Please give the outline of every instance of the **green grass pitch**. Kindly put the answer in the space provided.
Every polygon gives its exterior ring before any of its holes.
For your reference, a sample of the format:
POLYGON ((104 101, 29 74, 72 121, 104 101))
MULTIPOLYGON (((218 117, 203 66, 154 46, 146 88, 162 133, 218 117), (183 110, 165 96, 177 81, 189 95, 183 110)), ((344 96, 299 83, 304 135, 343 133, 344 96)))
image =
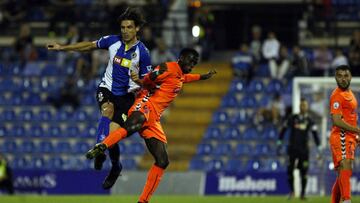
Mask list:
MULTIPOLYGON (((285 196, 278 196, 256 197, 236 197, 214 196, 206 196, 202 197, 198 196, 170 196, 156 195, 151 199, 151 203, 283 203, 330 203, 330 197, 310 197, 305 201, 300 201, 299 199, 287 200, 285 196)), ((137 196, 93 196, 89 195, 59 196, 39 196, 23 195, 13 196, 14 197, 6 196, 0 196, 0 202, 3 203, 137 203, 137 196)), ((353 197, 352 202, 360 202, 360 197, 353 197)))

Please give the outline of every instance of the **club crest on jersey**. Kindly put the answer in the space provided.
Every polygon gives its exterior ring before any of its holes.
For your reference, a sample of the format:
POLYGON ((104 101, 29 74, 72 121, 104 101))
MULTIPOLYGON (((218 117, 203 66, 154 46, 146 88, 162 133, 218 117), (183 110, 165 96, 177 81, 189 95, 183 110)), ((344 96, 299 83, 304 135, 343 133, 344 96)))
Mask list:
POLYGON ((133 59, 137 57, 137 55, 134 51, 131 55, 132 60, 133 59))
POLYGON ((334 102, 333 104, 333 108, 336 109, 338 109, 340 105, 339 102, 334 102))
POLYGON ((98 94, 98 101, 100 102, 104 99, 103 94, 104 93, 100 92, 98 94))
POLYGON ((114 60, 114 63, 118 64, 126 68, 130 68, 131 64, 131 60, 124 58, 120 58, 122 57, 115 56, 113 62, 114 60))

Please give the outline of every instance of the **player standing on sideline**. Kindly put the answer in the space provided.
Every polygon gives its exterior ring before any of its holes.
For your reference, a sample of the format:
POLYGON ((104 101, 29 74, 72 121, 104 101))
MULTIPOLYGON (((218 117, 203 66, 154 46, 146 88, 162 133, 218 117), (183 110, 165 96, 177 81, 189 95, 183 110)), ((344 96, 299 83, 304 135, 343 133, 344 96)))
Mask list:
POLYGON ((288 169, 287 167, 288 182, 290 189, 289 199, 294 197, 294 179, 293 172, 295 168, 295 163, 297 159, 298 161, 297 168, 299 169, 301 178, 301 194, 300 198, 305 201, 305 193, 307 182, 307 174, 309 166, 309 153, 308 138, 311 131, 312 134, 319 153, 320 142, 317 131, 317 127, 312 119, 308 116, 308 102, 302 98, 300 104, 300 113, 290 116, 285 122, 280 132, 278 142, 277 140, 278 151, 282 144, 282 140, 284 139, 285 132, 290 128, 290 134, 289 143, 287 151, 287 154, 289 158, 288 169))
MULTIPOLYGON (((130 73, 136 73, 140 79, 151 69, 151 64, 149 52, 143 43, 138 40, 137 35, 144 21, 140 13, 133 9, 128 9, 118 17, 118 21, 120 25, 121 35, 110 35, 102 37, 99 40, 91 42, 81 42, 69 45, 61 45, 57 43, 51 43, 47 45, 48 50, 67 51, 88 51, 96 49, 107 49, 110 55, 109 62, 101 82, 98 87, 96 96, 102 116, 99 121, 97 133, 97 143, 101 142, 109 133, 123 126, 129 109, 133 104, 135 99, 134 92, 140 89, 140 86, 131 80, 130 73)), ((109 150, 109 155, 112 165, 110 172, 103 183, 103 189, 110 189, 116 181, 122 169, 121 163, 119 162, 120 152, 118 145, 113 145, 109 150)), ((106 154, 101 154, 94 160, 94 169, 101 170, 103 163, 106 159, 106 154)))
POLYGON ((355 151, 358 139, 356 135, 360 133, 360 129, 357 125, 357 106, 358 104, 356 98, 350 88, 349 89, 352 77, 349 65, 341 65, 336 68, 335 73, 335 79, 338 87, 333 91, 330 100, 330 111, 333 124, 330 136, 330 147, 334 164, 334 167, 337 172, 337 178, 333 186, 331 200, 332 203, 338 203, 341 201, 344 203, 351 203, 351 193, 350 180, 352 173, 352 166, 355 155, 355 151))
POLYGON ((147 179, 142 193, 139 199, 140 203, 148 202, 156 189, 166 168, 169 163, 166 147, 167 140, 160 123, 160 118, 162 113, 170 104, 175 98, 181 89, 183 84, 189 82, 208 79, 212 77, 217 72, 213 70, 205 74, 189 74, 194 66, 198 63, 199 54, 193 49, 186 48, 181 51, 180 56, 177 62, 170 62, 164 63, 156 67, 153 71, 146 75, 142 81, 143 87, 134 104, 129 111, 129 117, 125 123, 124 127, 110 133, 102 143, 98 144, 86 154, 87 158, 91 159, 103 154, 106 149, 117 143, 122 139, 129 136, 135 132, 139 132, 144 139, 148 149, 156 161, 149 171, 147 179))

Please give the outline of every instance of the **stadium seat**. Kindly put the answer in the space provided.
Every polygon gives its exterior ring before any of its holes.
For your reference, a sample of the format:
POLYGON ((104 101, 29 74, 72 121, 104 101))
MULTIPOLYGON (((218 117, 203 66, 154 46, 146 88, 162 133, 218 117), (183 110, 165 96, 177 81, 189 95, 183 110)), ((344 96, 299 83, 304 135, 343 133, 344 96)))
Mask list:
POLYGON ((231 117, 230 119, 230 123, 233 125, 244 124, 246 124, 250 122, 249 117, 246 111, 247 110, 241 109, 237 109, 231 117))
POLYGON ((206 162, 202 159, 198 157, 194 157, 190 162, 189 167, 190 170, 204 170, 206 165, 206 162))
POLYGON ((60 72, 58 67, 54 64, 50 63, 47 63, 43 69, 41 73, 42 76, 58 76, 60 72))
POLYGON ((236 157, 243 156, 248 156, 252 151, 252 149, 250 145, 248 144, 240 143, 238 144, 237 144, 235 149, 234 154, 236 157))
POLYGON ((126 146, 126 149, 125 154, 132 155, 140 155, 144 154, 145 150, 145 148, 143 144, 139 142, 132 142, 126 146))
POLYGON ((79 142, 75 142, 77 143, 73 145, 73 150, 72 148, 73 153, 83 154, 87 152, 92 146, 86 142, 82 141, 77 141, 79 142))
POLYGON ((15 157, 11 163, 12 164, 12 168, 17 169, 31 169, 32 167, 30 160, 24 157, 15 157))
POLYGON ((72 117, 73 120, 78 122, 87 121, 88 117, 88 115, 86 111, 82 110, 79 110, 75 112, 72 117))
POLYGON ((242 160, 238 159, 229 159, 225 165, 224 170, 228 172, 237 172, 242 171, 244 166, 243 166, 244 164, 242 160))
POLYGON ((2 138, 6 136, 8 136, 8 131, 6 127, 7 126, 0 126, 0 138, 2 138))
POLYGON ((285 168, 281 166, 281 164, 278 160, 272 159, 266 159, 262 161, 260 171, 265 172, 274 172, 274 171, 276 172, 285 171, 285 168))
POLYGON ((46 163, 46 168, 48 169, 55 170, 59 169, 63 169, 64 165, 64 160, 60 157, 51 157, 46 163))
POLYGON ((9 132, 11 136, 22 137, 27 135, 27 131, 26 131, 24 126, 22 125, 13 125, 10 132, 9 132))
POLYGON ((62 131, 60 127, 58 126, 49 126, 47 132, 48 133, 44 136, 57 137, 63 136, 62 135, 62 131))
POLYGON ((40 110, 36 116, 35 120, 36 119, 38 121, 49 121, 53 118, 52 114, 50 110, 40 110))
POLYGON ((80 131, 77 125, 71 125, 66 127, 64 133, 63 131, 63 136, 72 137, 76 137, 80 135, 80 131))
POLYGON ((70 143, 65 141, 60 141, 56 144, 55 149, 55 153, 69 153, 71 152, 71 148, 72 148, 70 143))
POLYGON ((18 148, 18 147, 17 143, 13 140, 5 140, 3 144, 3 151, 6 153, 16 153, 18 148))
POLYGON ((246 164, 245 169, 247 171, 258 171, 260 170, 262 166, 259 160, 253 159, 249 159, 246 164))
POLYGON ((245 140, 255 140, 259 138, 260 137, 259 134, 258 130, 254 127, 249 127, 244 131, 243 138, 245 140))
POLYGON ((246 91, 251 94, 256 93, 260 93, 264 91, 264 85, 262 81, 258 79, 255 79, 250 82, 250 83, 247 87, 246 91))
POLYGON ((267 63, 264 63, 260 64, 256 72, 256 76, 261 77, 266 77, 270 76, 270 74, 269 65, 267 63))
POLYGON ((222 137, 226 140, 239 140, 241 139, 241 135, 240 130, 236 127, 229 127, 231 128, 227 128, 224 132, 224 136, 222 137))
POLYGON ((52 153, 54 151, 54 147, 51 141, 41 141, 38 145, 37 152, 44 153, 52 153))
POLYGON ((251 94, 249 94, 245 95, 240 101, 239 106, 241 108, 254 108, 258 107, 257 101, 255 97, 251 94))
POLYGON ((219 112, 215 112, 213 115, 212 120, 214 124, 220 124, 225 123, 229 121, 229 117, 227 112, 223 111, 217 111, 219 112))
POLYGON ((213 149, 212 145, 209 143, 201 143, 197 146, 197 150, 196 155, 202 156, 206 156, 211 154, 213 149))
POLYGON ((30 164, 31 165, 33 169, 43 169, 45 166, 45 161, 43 157, 31 157, 30 164))
POLYGON ((233 80, 230 85, 230 88, 229 93, 240 93, 245 91, 246 89, 246 85, 244 81, 242 80, 233 80))
POLYGON ((23 110, 19 112, 18 119, 20 121, 30 121, 34 120, 34 115, 32 111, 30 110, 23 110))
POLYGON ((55 115, 53 118, 54 118, 54 121, 66 121, 70 119, 71 117, 71 116, 70 112, 68 112, 65 110, 59 110, 55 115))
POLYGON ((222 143, 218 144, 215 148, 214 146, 214 149, 212 153, 212 155, 217 156, 223 156, 230 155, 232 151, 232 148, 230 144, 226 143, 222 143))
POLYGON ((237 107, 239 103, 237 100, 236 96, 232 94, 229 95, 229 94, 225 96, 224 96, 222 100, 221 107, 226 108, 230 108, 237 107))
POLYGON ((0 114, 0 120, 5 121, 14 121, 16 118, 16 114, 14 110, 5 110, 1 113, 0 114))
POLYGON ((41 137, 45 136, 45 133, 43 127, 40 125, 33 125, 30 127, 29 134, 32 137, 41 137))
POLYGON ((261 157, 263 156, 270 155, 270 153, 271 151, 269 146, 265 144, 257 144, 254 149, 252 153, 254 157, 255 156, 259 156, 261 157))
POLYGON ((87 127, 86 127, 83 132, 82 134, 81 132, 81 136, 87 138, 85 137, 89 138, 93 138, 94 140, 96 139, 96 135, 97 129, 95 126, 96 125, 91 125, 87 127))
POLYGON ((281 81, 276 79, 274 79, 270 81, 266 88, 266 93, 272 94, 276 93, 280 93, 278 92, 282 91, 283 87, 283 85, 281 81))
POLYGON ((278 131, 276 127, 277 126, 272 125, 265 127, 263 130, 263 135, 262 137, 267 140, 276 140, 278 137, 278 131))
POLYGON ((30 153, 35 152, 36 149, 35 144, 33 141, 26 140, 22 142, 19 149, 22 151, 20 152, 26 153, 30 153))
POLYGON ((121 161, 123 168, 129 170, 133 170, 137 168, 137 165, 135 159, 129 158, 124 158, 126 159, 122 159, 121 161))
POLYGON ((209 127, 205 133, 204 137, 205 139, 209 139, 220 140, 222 136, 222 133, 220 128, 215 126, 210 126, 212 127, 209 127))
POLYGON ((209 172, 219 171, 223 169, 224 168, 224 164, 222 160, 220 159, 214 159, 212 160, 211 160, 206 163, 205 170, 209 172))

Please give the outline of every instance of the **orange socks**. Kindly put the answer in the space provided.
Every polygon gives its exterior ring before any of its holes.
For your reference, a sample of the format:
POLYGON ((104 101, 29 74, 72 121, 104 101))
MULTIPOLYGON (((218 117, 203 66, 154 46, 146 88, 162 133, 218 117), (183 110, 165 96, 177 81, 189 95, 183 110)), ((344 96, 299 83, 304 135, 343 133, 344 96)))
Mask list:
POLYGON ((340 170, 338 179, 340 184, 339 183, 341 193, 341 197, 343 201, 350 200, 351 198, 351 191, 350 178, 352 174, 352 170, 340 170))
POLYGON ((150 169, 148 175, 147 180, 144 187, 143 191, 139 199, 139 202, 143 202, 144 203, 149 201, 152 195, 155 191, 157 188, 157 187, 161 180, 162 176, 165 170, 155 165, 153 165, 150 169))
POLYGON ((341 198, 341 195, 339 182, 339 178, 337 178, 333 186, 331 196, 331 203, 339 203, 341 198))
POLYGON ((127 136, 127 132, 124 128, 120 128, 116 130, 111 132, 110 133, 103 141, 102 143, 106 144, 106 145, 108 148, 119 142, 121 140, 127 136))

